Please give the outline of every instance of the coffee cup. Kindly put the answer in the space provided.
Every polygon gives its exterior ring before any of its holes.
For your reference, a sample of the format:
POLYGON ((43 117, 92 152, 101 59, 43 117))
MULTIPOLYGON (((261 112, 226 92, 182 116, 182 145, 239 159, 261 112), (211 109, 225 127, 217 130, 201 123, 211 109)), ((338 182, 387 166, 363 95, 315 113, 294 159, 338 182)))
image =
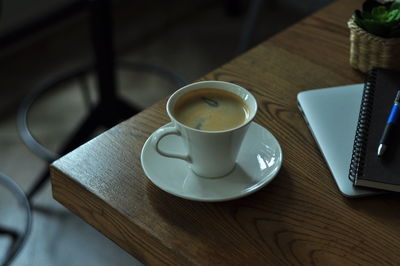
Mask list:
POLYGON ((243 139, 250 124, 257 112, 257 103, 255 97, 247 90, 242 87, 232 83, 220 81, 201 81, 184 86, 171 95, 166 105, 166 111, 172 122, 171 126, 161 128, 153 134, 151 145, 160 155, 186 161, 193 172, 199 176, 211 178, 220 177, 229 174, 234 168, 236 164, 236 159, 243 139), (175 135, 180 137, 187 152, 183 154, 177 152, 160 149, 160 141, 167 135, 175 135))

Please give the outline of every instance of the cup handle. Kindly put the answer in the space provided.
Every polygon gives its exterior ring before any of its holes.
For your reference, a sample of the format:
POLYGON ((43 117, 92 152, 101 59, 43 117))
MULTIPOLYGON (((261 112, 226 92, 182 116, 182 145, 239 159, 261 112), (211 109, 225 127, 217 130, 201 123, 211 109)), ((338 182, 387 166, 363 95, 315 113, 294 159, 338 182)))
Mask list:
POLYGON ((153 147, 160 155, 171 158, 175 158, 184 160, 190 163, 191 163, 191 159, 189 155, 185 155, 176 153, 174 153, 163 151, 159 148, 159 143, 161 139, 168 135, 174 135, 181 136, 181 132, 179 131, 174 127, 164 127, 166 128, 161 128, 156 131, 153 135, 153 141, 151 142, 153 147))

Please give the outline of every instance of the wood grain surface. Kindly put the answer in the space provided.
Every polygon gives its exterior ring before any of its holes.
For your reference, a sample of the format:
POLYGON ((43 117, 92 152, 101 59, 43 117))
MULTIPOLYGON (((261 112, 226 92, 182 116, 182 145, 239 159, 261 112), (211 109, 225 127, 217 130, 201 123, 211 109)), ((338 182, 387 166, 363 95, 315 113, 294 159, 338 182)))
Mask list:
POLYGON ((400 198, 398 194, 392 194, 355 199, 346 198, 340 194, 316 144, 298 110, 296 102, 297 93, 304 90, 364 82, 364 76, 349 66, 349 32, 345 24, 353 10, 361 6, 362 1, 341 0, 330 5, 201 78, 207 80, 222 80, 236 83, 250 90, 257 98, 259 109, 255 121, 270 130, 280 142, 284 155, 284 163, 276 179, 270 184, 256 193, 241 199, 219 203, 203 203, 181 199, 161 191, 148 180, 141 167, 140 154, 144 142, 153 131, 169 121, 165 111, 165 100, 109 130, 58 160, 51 167, 53 197, 145 264, 204 265, 400 265, 400 198))

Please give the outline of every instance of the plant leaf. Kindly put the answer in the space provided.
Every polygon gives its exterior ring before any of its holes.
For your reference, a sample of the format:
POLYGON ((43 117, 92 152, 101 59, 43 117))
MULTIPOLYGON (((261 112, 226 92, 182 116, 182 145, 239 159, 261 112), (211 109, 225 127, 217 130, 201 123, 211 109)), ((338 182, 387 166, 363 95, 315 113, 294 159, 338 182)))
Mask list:
POLYGON ((387 16, 386 21, 389 22, 396 20, 400 13, 400 10, 393 10, 389 11, 387 16))
POLYGON ((385 21, 385 19, 387 15, 387 10, 385 6, 378 6, 374 8, 373 8, 371 12, 372 17, 376 19, 381 21, 385 21))
POLYGON ((374 0, 366 0, 363 5, 363 11, 356 10, 354 14, 355 22, 359 26, 372 34, 383 37, 393 37, 398 36, 400 29, 400 2, 389 2, 382 4, 374 0))
POLYGON ((400 9, 400 2, 392 2, 389 8, 390 11, 398 9, 400 9))

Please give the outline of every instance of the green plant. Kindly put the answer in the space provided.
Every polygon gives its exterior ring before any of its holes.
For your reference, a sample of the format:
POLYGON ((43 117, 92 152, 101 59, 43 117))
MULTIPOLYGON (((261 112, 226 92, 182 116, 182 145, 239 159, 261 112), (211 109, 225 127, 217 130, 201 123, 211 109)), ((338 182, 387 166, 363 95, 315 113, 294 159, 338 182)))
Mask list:
POLYGON ((363 5, 362 11, 356 10, 354 14, 355 23, 359 26, 364 29, 368 32, 375 35, 387 38, 400 37, 400 2, 394 2, 380 3, 374 0, 366 0, 363 5))

